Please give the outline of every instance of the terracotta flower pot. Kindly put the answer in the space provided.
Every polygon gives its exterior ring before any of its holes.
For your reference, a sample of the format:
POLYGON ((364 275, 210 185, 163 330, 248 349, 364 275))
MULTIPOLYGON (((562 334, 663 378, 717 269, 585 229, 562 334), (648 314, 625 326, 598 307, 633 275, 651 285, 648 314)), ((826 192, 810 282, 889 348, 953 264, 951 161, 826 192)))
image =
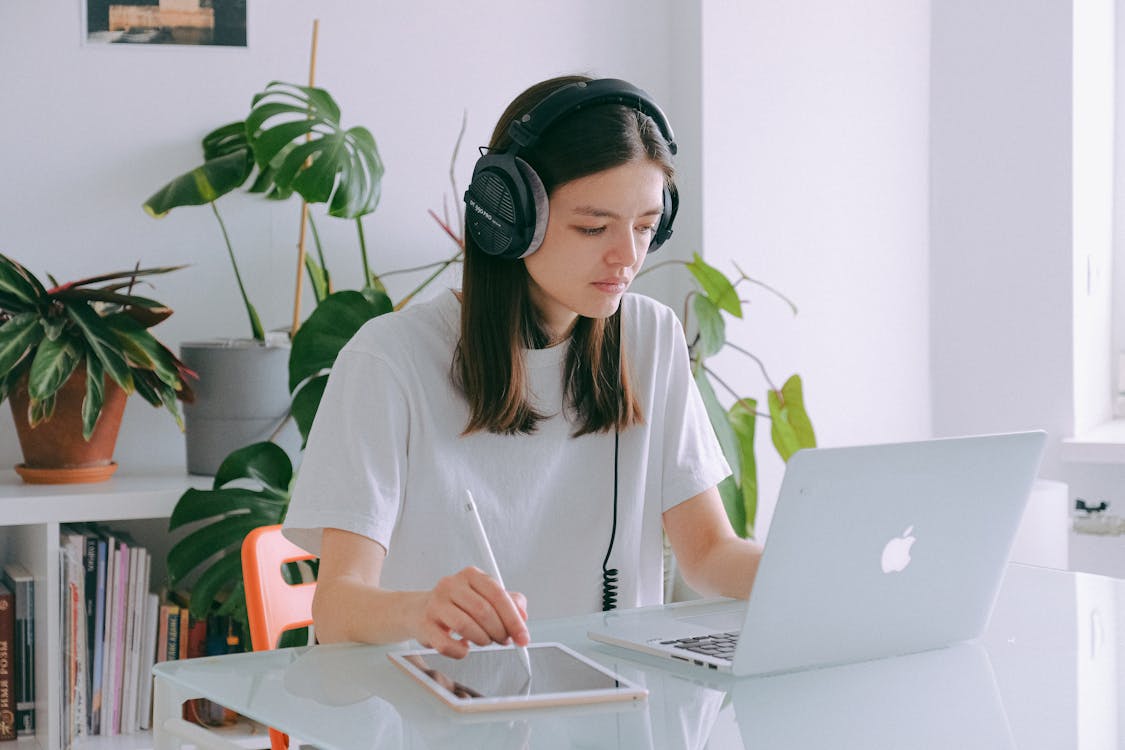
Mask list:
POLYGON ((103 481, 109 478, 118 467, 112 459, 127 395, 115 382, 106 376, 103 408, 89 442, 83 438, 82 403, 86 390, 86 372, 84 366, 77 369, 57 393, 54 415, 32 429, 28 421, 29 398, 26 375, 18 382, 9 397, 24 463, 14 467, 25 482, 39 484, 81 483, 103 481))

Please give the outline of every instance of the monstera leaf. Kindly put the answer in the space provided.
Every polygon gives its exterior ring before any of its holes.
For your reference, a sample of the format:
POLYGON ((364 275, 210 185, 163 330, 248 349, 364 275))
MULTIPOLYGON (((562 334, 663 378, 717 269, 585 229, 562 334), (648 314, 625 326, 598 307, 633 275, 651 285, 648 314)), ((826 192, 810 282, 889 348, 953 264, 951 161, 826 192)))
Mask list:
POLYGON ((206 523, 179 541, 169 550, 166 561, 171 584, 176 587, 192 574, 199 574, 191 590, 190 609, 192 616, 203 617, 210 613, 229 614, 244 622, 246 617, 241 564, 241 545, 245 535, 258 526, 278 524, 283 520, 288 505, 294 469, 286 452, 273 442, 260 442, 235 451, 223 461, 209 490, 190 489, 180 497, 169 521, 169 532, 197 521, 206 523))
POLYGON ((328 92, 322 89, 274 81, 253 98, 251 111, 246 121, 246 129, 254 159, 261 171, 270 170, 274 188, 282 197, 292 192, 299 193, 308 203, 327 203, 329 215, 344 218, 357 218, 372 212, 378 204, 384 167, 371 132, 362 127, 343 128, 338 105, 328 92))
POLYGON ((289 362, 289 385, 293 398, 291 412, 303 437, 306 441, 327 382, 329 371, 342 348, 364 323, 375 317, 393 311, 392 302, 384 292, 368 289, 363 293, 349 290, 331 294, 320 303, 294 337, 289 362))

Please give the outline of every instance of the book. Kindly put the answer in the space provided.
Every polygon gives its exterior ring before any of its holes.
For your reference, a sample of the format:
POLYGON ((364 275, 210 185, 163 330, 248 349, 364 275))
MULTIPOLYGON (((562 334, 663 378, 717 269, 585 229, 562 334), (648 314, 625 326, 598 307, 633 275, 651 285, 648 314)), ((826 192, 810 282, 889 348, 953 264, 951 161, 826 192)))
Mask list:
POLYGON ((14 593, 4 584, 0 582, 0 741, 15 740, 17 736, 16 727, 16 694, 14 649, 15 637, 15 602, 14 593))
POLYGON ((144 559, 144 549, 131 544, 130 554, 129 585, 126 594, 120 705, 119 703, 120 720, 119 731, 122 735, 134 732, 137 662, 139 651, 136 645, 138 630, 136 618, 138 608, 137 599, 143 573, 144 559))
POLYGON ((127 610, 131 549, 129 544, 123 539, 118 539, 117 563, 114 575, 113 628, 107 636, 111 658, 104 667, 109 673, 108 690, 103 697, 103 705, 108 705, 108 711, 103 716, 102 734, 117 735, 121 733, 121 695, 124 681, 125 639, 127 628, 127 610))
POLYGON ((15 641, 14 648, 16 691, 16 723, 18 736, 33 736, 35 732, 35 686, 34 579, 26 567, 18 563, 10 563, 4 566, 0 578, 15 595, 15 641))
POLYGON ((131 577, 129 611, 129 628, 126 641, 126 666, 123 688, 122 711, 122 733, 133 733, 139 729, 139 683, 145 638, 145 609, 148 592, 151 567, 151 556, 145 547, 133 544, 132 553, 135 563, 131 571, 131 577))
POLYGON ((182 621, 181 608, 177 605, 167 605, 168 609, 167 614, 167 623, 166 660, 178 660, 180 651, 180 625, 182 621))
POLYGON ((106 614, 105 600, 106 594, 107 540, 103 534, 98 534, 96 541, 96 565, 94 622, 91 664, 91 696, 89 714, 89 728, 92 735, 100 734, 104 659, 105 618, 106 614))
POLYGON ((114 657, 112 652, 116 595, 116 586, 118 578, 119 552, 116 537, 111 531, 106 531, 107 554, 106 575, 106 590, 104 606, 104 616, 102 646, 102 661, 99 718, 98 716, 99 734, 106 735, 110 733, 112 725, 110 699, 113 670, 111 666, 114 657))
POLYGON ((142 656, 138 681, 138 729, 149 730, 151 726, 153 704, 152 699, 153 677, 152 672, 156 657, 156 641, 159 628, 158 619, 161 607, 159 596, 150 592, 145 596, 142 656))

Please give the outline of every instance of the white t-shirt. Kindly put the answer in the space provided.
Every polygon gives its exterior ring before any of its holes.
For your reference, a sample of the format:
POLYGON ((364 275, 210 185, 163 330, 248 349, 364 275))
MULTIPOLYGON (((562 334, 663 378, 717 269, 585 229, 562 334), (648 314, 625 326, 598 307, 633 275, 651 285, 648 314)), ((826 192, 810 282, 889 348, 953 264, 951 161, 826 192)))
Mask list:
MULTIPOLYGON (((463 437, 469 404, 451 379, 454 352, 459 336, 460 300, 451 292, 367 322, 341 352, 334 366, 308 441, 284 525, 286 536, 310 552, 319 553, 322 528, 339 528, 369 537, 388 549, 379 585, 388 589, 421 590, 471 564, 482 568, 463 510, 465 488, 471 489, 506 587, 527 595, 530 616, 539 618, 600 611, 602 567, 613 525, 614 433, 571 437, 574 428, 563 411, 562 376, 566 345, 525 352, 533 405, 552 418, 541 420, 535 434, 501 435, 481 431, 463 437)), ((609 567, 619 569, 618 607, 658 604, 662 601, 662 512, 717 484, 730 473, 691 375, 682 328, 671 309, 647 297, 627 293, 623 300, 623 332, 634 387, 643 411, 644 423, 620 433, 616 532, 609 567)))

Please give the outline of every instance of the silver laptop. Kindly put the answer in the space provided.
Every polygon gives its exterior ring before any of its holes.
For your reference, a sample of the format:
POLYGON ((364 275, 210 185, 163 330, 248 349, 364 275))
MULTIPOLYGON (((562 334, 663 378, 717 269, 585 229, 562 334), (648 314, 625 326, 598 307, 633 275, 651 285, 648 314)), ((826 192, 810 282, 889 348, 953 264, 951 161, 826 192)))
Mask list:
POLYGON ((790 457, 750 601, 715 600, 605 613, 588 635, 598 641, 740 675, 768 674, 911 653, 977 638, 986 626, 1043 452, 1046 433, 1033 431, 880 445, 802 450, 790 457))

